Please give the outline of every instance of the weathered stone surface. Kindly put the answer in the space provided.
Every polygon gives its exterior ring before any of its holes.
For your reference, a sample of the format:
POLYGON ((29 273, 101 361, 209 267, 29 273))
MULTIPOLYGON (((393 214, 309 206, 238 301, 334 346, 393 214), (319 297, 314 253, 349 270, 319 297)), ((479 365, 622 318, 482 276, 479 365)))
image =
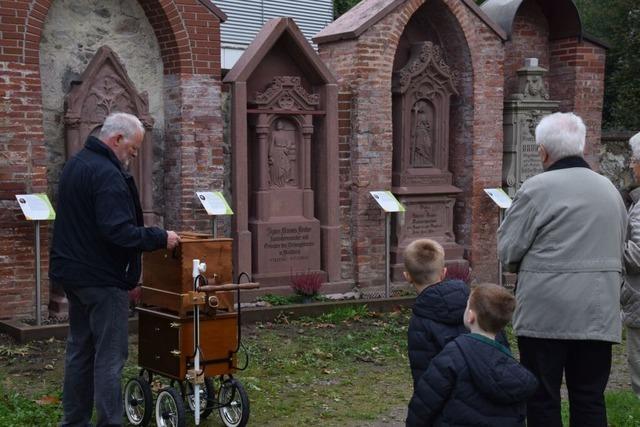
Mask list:
POLYGON ((164 170, 161 166, 163 161, 164 141, 163 63, 160 54, 160 49, 152 27, 139 3, 134 0, 91 0, 84 3, 84 7, 78 7, 77 1, 61 0, 53 2, 46 19, 43 31, 43 39, 40 45, 40 70, 42 82, 43 123, 48 159, 48 174, 49 192, 55 197, 60 172, 65 160, 64 125, 61 115, 63 109, 64 97, 70 88, 71 82, 81 75, 99 48, 104 45, 109 46, 119 57, 137 89, 148 93, 150 113, 154 120, 152 140, 154 155, 153 180, 153 197, 159 211, 164 210, 163 190, 164 170), (129 27, 130 32, 121 32, 123 22, 135 22, 129 27))
POLYGON ((616 131, 603 131, 601 143, 601 148, 599 160, 600 169, 600 173, 609 178, 616 187, 621 190, 626 188, 633 184, 635 180, 630 164, 631 152, 628 141, 634 134, 634 132, 616 131))

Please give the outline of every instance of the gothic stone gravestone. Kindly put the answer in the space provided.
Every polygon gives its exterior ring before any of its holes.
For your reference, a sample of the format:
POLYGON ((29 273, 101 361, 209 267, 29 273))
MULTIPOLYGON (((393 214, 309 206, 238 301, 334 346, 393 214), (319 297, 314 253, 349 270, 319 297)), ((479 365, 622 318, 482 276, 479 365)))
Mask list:
POLYGON ((339 280, 339 263, 340 259, 338 214, 337 87, 334 79, 290 17, 268 21, 223 81, 231 84, 231 139, 233 163, 233 202, 236 213, 233 226, 235 275, 245 271, 262 284, 259 293, 289 293, 291 276, 306 273, 320 273, 328 283, 339 280))
POLYGON ((392 178, 393 192, 406 208, 405 216, 396 218, 394 229, 394 243, 392 247, 392 280, 402 280, 402 252, 411 241, 420 238, 431 238, 442 244, 445 249, 447 262, 463 262, 463 248, 455 242, 453 230, 453 209, 456 194, 462 190, 452 185, 452 175, 448 168, 450 99, 456 93, 456 74, 447 64, 440 47, 429 40, 411 44, 410 58, 406 65, 394 73, 392 89, 393 95, 393 174, 392 178))
MULTIPOLYGON (((161 218, 153 212, 152 179, 153 149, 151 141, 151 132, 154 121, 150 114, 147 94, 138 92, 128 75, 124 66, 115 53, 107 46, 102 46, 96 53, 83 73, 79 81, 72 82, 72 86, 65 99, 64 117, 65 131, 65 145, 67 158, 71 157, 83 148, 88 135, 97 135, 105 118, 112 112, 123 112, 133 114, 140 119, 145 129, 145 135, 139 154, 131 163, 130 169, 139 189, 145 224, 149 226, 161 223, 161 218)), ((49 313, 58 316, 66 315, 68 308, 68 302, 62 289, 54 284, 51 291, 49 313)))
POLYGON ((314 128, 312 113, 318 110, 319 96, 306 91, 299 76, 276 76, 265 90, 257 93, 249 101, 251 112, 249 116, 250 144, 253 149, 249 169, 255 173, 251 187, 255 204, 250 216, 249 223, 253 246, 259 254, 254 260, 254 275, 258 280, 293 272, 320 271, 320 223, 314 213, 314 192, 311 187, 311 147, 314 128))
POLYGON ((509 100, 505 102, 504 111, 504 149, 503 172, 503 185, 508 193, 512 198, 525 180, 543 171, 542 165, 535 140, 535 128, 543 117, 557 110, 559 102, 550 101, 543 78, 547 70, 538 66, 538 60, 534 58, 525 59, 525 66, 517 71, 518 77, 518 92, 511 95, 509 100))

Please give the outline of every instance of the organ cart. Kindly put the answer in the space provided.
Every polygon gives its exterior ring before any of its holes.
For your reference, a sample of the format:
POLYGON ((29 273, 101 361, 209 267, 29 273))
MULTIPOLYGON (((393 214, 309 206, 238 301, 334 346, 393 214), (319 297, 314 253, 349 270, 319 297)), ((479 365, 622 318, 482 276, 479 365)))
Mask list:
POLYGON ((237 354, 241 346, 240 312, 239 291, 259 287, 256 283, 232 283, 232 239, 212 237, 194 233, 181 233, 182 244, 173 251, 165 250, 144 255, 141 307, 137 308, 139 319, 139 348, 138 363, 141 369, 138 377, 132 378, 125 384, 123 396, 125 413, 131 425, 146 426, 154 414, 157 426, 185 427, 187 411, 193 413, 196 425, 216 409, 227 427, 241 427, 247 425, 249 414, 249 400, 245 390, 233 374, 238 368, 237 354), (164 384, 157 394, 154 407, 152 388, 154 382, 164 384))

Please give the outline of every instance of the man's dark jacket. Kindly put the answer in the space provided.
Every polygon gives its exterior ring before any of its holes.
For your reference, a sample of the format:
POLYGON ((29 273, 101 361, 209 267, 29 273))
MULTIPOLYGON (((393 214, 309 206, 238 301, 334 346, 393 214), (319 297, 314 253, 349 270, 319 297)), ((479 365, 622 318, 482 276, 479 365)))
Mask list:
POLYGON ((135 287, 139 279, 141 271, 141 251, 150 251, 166 247, 168 234, 160 228, 143 226, 143 216, 137 189, 131 175, 126 172, 112 150, 95 137, 89 137, 83 150, 67 162, 61 175, 50 260, 49 278, 67 287, 112 286, 128 289, 135 287))
POLYGON ((427 368, 432 359, 442 350, 447 343, 460 335, 468 332, 463 323, 463 316, 469 295, 469 287, 461 280, 448 280, 428 287, 421 292, 417 297, 412 310, 413 311, 408 330, 408 344, 409 360, 413 378, 414 386, 427 368))
POLYGON ((537 381, 534 375, 516 361, 511 355, 508 349, 495 341, 476 334, 465 334, 446 345, 442 352, 434 358, 426 372, 419 380, 409 406, 408 417, 406 423, 408 427, 429 426, 524 427, 526 412, 525 402, 533 394, 537 387, 537 381))

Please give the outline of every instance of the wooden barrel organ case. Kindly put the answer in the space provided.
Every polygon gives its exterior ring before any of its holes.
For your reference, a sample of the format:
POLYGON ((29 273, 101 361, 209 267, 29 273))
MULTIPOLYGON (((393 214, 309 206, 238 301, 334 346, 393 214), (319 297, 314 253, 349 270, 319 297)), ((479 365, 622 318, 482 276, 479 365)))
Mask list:
POLYGON ((137 308, 139 315, 139 351, 138 362, 141 369, 140 374, 126 382, 123 394, 124 411, 130 425, 146 427, 155 413, 156 425, 184 427, 187 408, 194 414, 195 425, 216 409, 226 427, 244 427, 248 422, 250 412, 248 395, 239 381, 231 375, 237 370, 236 357, 240 342, 240 308, 234 305, 241 289, 251 289, 259 287, 256 283, 232 283, 232 240, 193 233, 179 233, 183 241, 176 249, 152 252, 144 255, 143 268, 141 306, 137 308), (170 385, 157 391, 154 411, 152 385, 156 374, 171 380, 170 385))
POLYGON ((138 307, 139 317, 139 366, 176 380, 185 380, 193 364, 194 352, 194 307, 198 305, 200 314, 199 318, 200 356, 203 376, 210 377, 235 372, 235 354, 238 349, 238 314, 235 307, 235 296, 237 289, 257 287, 257 284, 247 283, 241 285, 232 283, 232 238, 213 238, 207 235, 192 233, 180 233, 183 242, 174 250, 162 250, 144 254, 143 265, 142 307, 138 307), (206 271, 202 273, 208 284, 199 283, 195 289, 192 275, 194 258, 206 264, 206 271))

